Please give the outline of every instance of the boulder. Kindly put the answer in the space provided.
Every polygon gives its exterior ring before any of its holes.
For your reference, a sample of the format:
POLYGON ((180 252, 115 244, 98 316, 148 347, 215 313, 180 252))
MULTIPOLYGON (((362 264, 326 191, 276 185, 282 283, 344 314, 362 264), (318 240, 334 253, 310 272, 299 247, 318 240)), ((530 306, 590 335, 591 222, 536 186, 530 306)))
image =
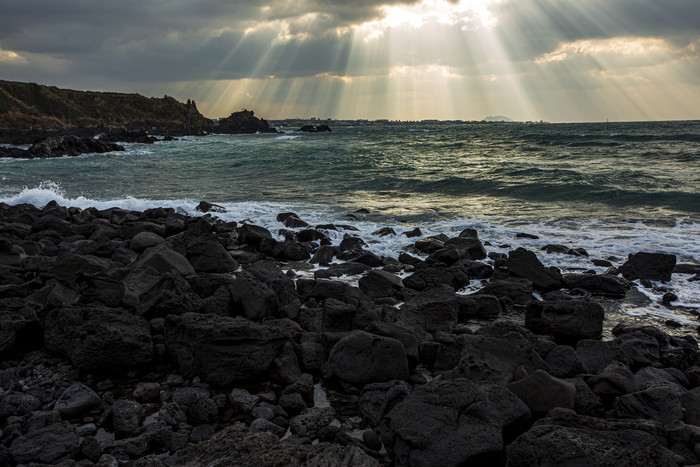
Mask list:
POLYGON ((411 389, 410 385, 406 381, 398 380, 379 383, 374 383, 365 385, 362 391, 359 403, 359 408, 363 416, 367 418, 375 426, 379 424, 383 418, 394 406, 400 402, 410 393, 411 389))
POLYGON ((137 233, 131 240, 130 245, 129 244, 130 249, 138 253, 141 253, 147 249, 165 243, 165 239, 161 236, 155 233, 146 231, 137 233))
POLYGON ((603 307, 599 304, 590 300, 572 300, 546 301, 532 301, 527 306, 525 319, 526 327, 537 334, 551 335, 557 340, 565 342, 577 342, 578 340, 595 338, 602 334, 602 327, 605 313, 603 307))
POLYGON ((239 265, 218 241, 211 239, 209 240, 199 241, 187 247, 187 258, 195 271, 201 273, 231 273, 238 269, 239 265))
POLYGON ((401 278, 396 275, 386 271, 378 270, 371 270, 361 278, 358 283, 360 289, 371 299, 386 298, 390 297, 397 298, 401 298, 401 290, 404 286, 401 278))
POLYGON ((649 419, 661 422, 667 425, 678 420, 683 420, 684 415, 681 395, 684 391, 680 388, 674 385, 672 386, 661 386, 621 396, 615 400, 614 407, 616 415, 620 418, 636 418, 649 419))
POLYGON ((94 408, 100 404, 101 399, 92 389, 81 383, 75 383, 65 389, 54 405, 53 410, 57 411, 65 418, 72 418, 82 414, 94 408))
POLYGON ((534 413, 547 413, 551 408, 560 407, 573 409, 576 396, 576 388, 573 384, 552 376, 542 370, 537 370, 524 378, 509 384, 508 389, 517 395, 528 407, 534 413))
POLYGON ((287 332, 278 327, 261 325, 254 323, 216 315, 203 315, 187 313, 181 316, 170 315, 166 318, 165 325, 166 346, 186 377, 200 376, 204 380, 213 385, 222 386, 264 375, 281 352, 285 344, 291 338, 287 332))
POLYGON ((502 313, 503 309, 498 299, 494 296, 481 294, 468 296, 458 295, 457 298, 459 303, 458 322, 463 323, 473 319, 495 319, 502 313))
POLYGON ((289 426, 291 432, 297 436, 312 439, 316 438, 321 429, 328 426, 335 419, 335 411, 330 407, 312 407, 303 410, 300 414, 290 419, 289 426))
POLYGON ((626 279, 608 274, 566 274, 563 278, 563 286, 569 289, 582 289, 592 293, 592 294, 620 298, 625 296, 631 285, 626 279))
POLYGON ((404 348, 400 341, 391 338, 374 335, 363 331, 354 331, 343 338, 335 344, 331 350, 328 363, 332 374, 344 381, 357 385, 394 380, 407 380, 409 375, 408 364, 404 348))
POLYGON ((127 400, 118 400, 112 405, 113 423, 115 433, 118 438, 127 437, 138 430, 145 416, 145 411, 142 405, 135 401, 127 400))
POLYGON ((194 269, 187 259, 182 255, 173 250, 164 244, 160 244, 153 247, 146 249, 132 266, 132 270, 136 270, 140 268, 149 267, 160 273, 176 273, 183 277, 195 273, 194 269))
POLYGON ((550 369, 550 375, 560 378, 568 378, 584 372, 584 368, 580 359, 574 348, 568 345, 558 345, 547 353, 544 359, 550 369))
POLYGON ((37 430, 15 439, 10 446, 9 453, 16 464, 27 464, 31 463, 48 464, 56 464, 66 459, 71 459, 78 453, 80 446, 80 441, 73 426, 67 422, 61 422, 37 430))
POLYGON ((384 445, 393 455, 395 466, 438 466, 485 465, 499 464, 503 448, 502 428, 495 409, 479 386, 467 380, 459 379, 451 381, 434 381, 417 387, 387 414, 379 429, 384 445))
POLYGON ((426 330, 428 332, 433 332, 438 329, 447 330, 451 330, 457 322, 459 307, 459 302, 452 288, 446 285, 425 290, 407 302, 402 306, 401 311, 406 317, 406 323, 410 326, 426 330))
MULTIPOLYGON (((513 381, 514 371, 521 366, 529 373, 538 370, 549 370, 548 366, 535 350, 531 342, 525 337, 519 333, 511 332, 500 336, 486 335, 465 335, 460 337, 461 351, 458 365, 450 371, 446 372, 446 376, 467 378, 476 381, 486 381, 498 384, 507 384, 513 381)), ((436 368, 446 368, 445 364, 441 362, 443 356, 438 353, 436 364, 436 368)))
POLYGON ((546 419, 537 422, 533 428, 520 436, 508 447, 506 465, 510 467, 535 465, 550 467, 556 467, 564 465, 608 465, 612 466, 625 465, 678 465, 681 458, 668 449, 653 430, 661 431, 659 426, 651 426, 650 432, 641 430, 639 425, 613 420, 596 419, 578 415, 564 409, 554 409, 546 419))
POLYGON ((449 285, 454 290, 458 290, 469 284, 469 277, 458 268, 453 267, 451 268, 440 266, 428 267, 420 269, 403 280, 405 286, 416 290, 421 291, 431 288, 439 287, 443 285, 449 285))
POLYGON ((266 228, 251 224, 244 224, 239 229, 239 237, 241 242, 249 245, 257 249, 260 247, 261 242, 265 239, 273 239, 271 234, 266 228))
POLYGON ((528 280, 491 280, 475 293, 475 295, 489 295, 494 296, 500 299, 505 297, 517 305, 526 305, 532 300, 533 284, 528 280))
POLYGON ((254 275, 247 271, 243 271, 237 275, 231 290, 231 294, 233 301, 240 309, 243 315, 249 319, 256 320, 261 320, 272 315, 278 311, 278 300, 276 294, 266 285, 262 282, 254 275))
POLYGON ((510 252, 508 258, 504 261, 502 265, 508 272, 516 277, 522 278, 531 281, 535 290, 546 291, 558 290, 562 285, 562 276, 558 269, 554 268, 545 268, 534 253, 523 248, 519 248, 510 252))
POLYGON ((676 255, 657 253, 640 252, 638 253, 630 254, 627 261, 618 268, 618 272, 624 276, 628 280, 642 279, 662 281, 670 281, 671 277, 676 264, 676 255))
POLYGON ((144 319, 119 308, 89 307, 67 307, 53 310, 47 315, 44 336, 47 349, 67 356, 76 367, 82 370, 110 370, 116 368, 137 367, 151 362, 154 354, 154 345, 151 338, 150 323, 144 319))

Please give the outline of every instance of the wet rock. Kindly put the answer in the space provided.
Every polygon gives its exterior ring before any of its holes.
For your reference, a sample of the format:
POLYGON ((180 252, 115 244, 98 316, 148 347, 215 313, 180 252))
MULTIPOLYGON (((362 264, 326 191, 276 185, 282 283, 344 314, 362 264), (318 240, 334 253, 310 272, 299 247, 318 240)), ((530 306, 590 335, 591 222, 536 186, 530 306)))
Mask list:
POLYGON ((347 275, 353 276, 362 274, 370 269, 370 267, 364 264, 351 262, 344 262, 346 263, 335 264, 325 269, 314 271, 314 279, 325 279, 347 275))
POLYGON ((397 298, 401 297, 401 290, 404 286, 402 280, 396 275, 385 271, 377 270, 371 270, 360 279, 358 284, 360 289, 370 298, 374 299, 390 297, 397 298))
POLYGON ((656 253, 640 252, 638 253, 630 254, 627 261, 618 268, 619 273, 623 275, 627 280, 643 279, 663 281, 670 281, 671 277, 676 264, 676 259, 675 255, 656 253))
POLYGON ((554 268, 545 268, 533 252, 523 248, 519 248, 510 252, 508 258, 502 263, 501 267, 506 269, 513 276, 531 281, 535 289, 543 291, 547 291, 558 290, 562 285, 562 276, 558 269, 554 268))
POLYGON ((686 423, 698 426, 700 426, 700 387, 694 389, 681 394, 681 402, 684 409, 684 419, 686 423))
POLYGON ((188 377, 199 375, 206 381, 214 385, 223 386, 234 382, 248 379, 265 374, 274 360, 278 357, 290 335, 279 327, 265 326, 221 316, 188 313, 181 316, 168 316, 165 325, 167 347, 178 363, 181 371, 188 377))
POLYGON ((66 355, 77 368, 87 370, 102 370, 140 366, 151 362, 154 354, 154 346, 151 335, 149 322, 122 309, 97 307, 71 307, 52 310, 47 317, 44 338, 48 349, 66 355))
POLYGON ((101 399, 92 389, 81 383, 74 383, 65 390, 63 392, 54 405, 52 409, 59 412, 65 418, 73 418, 94 408, 101 403, 101 399))
POLYGON ((604 310, 601 305, 595 302, 584 300, 563 300, 559 301, 531 301, 527 307, 525 320, 527 328, 538 334, 552 335, 555 339, 565 342, 575 342, 582 339, 590 339, 601 335, 604 316, 604 310))
POLYGON ((566 274, 563 279, 564 287, 571 289, 582 289, 590 292, 595 295, 607 296, 620 298, 625 296, 631 285, 626 279, 608 274, 566 274))
POLYGON ((294 415, 297 414, 306 408, 307 408, 307 405, 303 398, 300 394, 296 393, 291 393, 287 394, 280 395, 279 404, 288 414, 294 415))
POLYGON ((463 323, 473 319, 496 319, 503 311, 501 304, 496 297, 488 295, 476 295, 466 296, 458 295, 459 308, 458 317, 458 322, 463 323))
POLYGON ((207 202, 203 200, 199 203, 195 209, 196 211, 205 213, 209 212, 220 213, 225 213, 228 211, 224 207, 219 205, 207 202))
POLYGON ((251 224, 244 224, 239 229, 239 237, 241 242, 249 245, 257 249, 260 247, 261 242, 265 239, 273 239, 271 234, 266 228, 251 224))
POLYGON ((342 380, 350 383, 362 385, 369 383, 387 381, 397 379, 408 380, 408 364, 404 348, 400 341, 385 337, 375 335, 362 331, 354 331, 336 343, 330 353, 328 364, 333 374, 342 380))
POLYGON ((334 251, 332 247, 328 245, 323 245, 315 252, 313 256, 309 261, 312 264, 329 264, 332 260, 334 255, 334 251))
POLYGON ((483 286, 476 294, 494 296, 498 298, 506 298, 510 300, 515 304, 520 305, 526 305, 532 300, 533 284, 528 280, 492 280, 483 286))
POLYGON ((439 287, 443 285, 447 285, 452 286, 453 290, 457 290, 469 284, 469 277, 458 268, 437 267, 432 267, 422 268, 404 279, 403 282, 405 286, 416 290, 421 291, 431 288, 439 287))

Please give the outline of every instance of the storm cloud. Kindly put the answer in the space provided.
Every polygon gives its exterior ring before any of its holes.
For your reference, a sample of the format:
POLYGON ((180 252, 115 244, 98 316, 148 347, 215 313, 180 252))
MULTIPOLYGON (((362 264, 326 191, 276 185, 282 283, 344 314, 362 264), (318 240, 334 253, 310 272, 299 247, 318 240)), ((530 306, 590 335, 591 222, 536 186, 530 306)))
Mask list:
MULTIPOLYGON (((696 0, 669 0, 662 3, 654 0, 504 0, 420 1, 274 0, 270 1, 238 0, 229 3, 216 0, 124 0, 120 2, 65 0, 60 2, 0 0, 0 78, 82 88, 126 90, 138 87, 167 90, 170 83, 191 87, 196 81, 317 79, 333 83, 333 89, 356 78, 374 79, 377 85, 409 67, 437 71, 445 78, 483 79, 486 86, 505 75, 522 76, 522 86, 535 91, 545 81, 562 89, 595 86, 603 77, 634 78, 629 69, 667 63, 678 81, 687 82, 699 68, 700 30, 700 3, 696 0), (446 5, 444 15, 435 13, 437 3, 446 5)), ((642 73, 638 79, 652 79, 642 73)))

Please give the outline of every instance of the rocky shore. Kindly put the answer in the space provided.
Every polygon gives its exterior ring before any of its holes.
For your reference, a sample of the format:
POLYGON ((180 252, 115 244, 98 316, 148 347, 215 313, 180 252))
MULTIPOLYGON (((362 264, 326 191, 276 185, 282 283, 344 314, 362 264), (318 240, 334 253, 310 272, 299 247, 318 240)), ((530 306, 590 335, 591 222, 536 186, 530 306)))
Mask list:
POLYGON ((216 216, 223 208, 203 201, 197 209, 207 214, 194 218, 164 207, 140 212, 116 208, 104 210, 63 207, 53 202, 44 207, 0 205, 0 465, 207 466, 305 465, 309 466, 608 465, 684 465, 700 463, 700 350, 694 337, 671 335, 653 326, 614 326, 612 339, 603 340, 604 304, 627 296, 632 280, 667 281, 678 269, 673 255, 639 252, 604 273, 565 274, 543 265, 534 252, 521 248, 488 257, 476 230, 466 229, 457 237, 424 237, 419 229, 400 233, 388 228, 374 234, 406 236, 407 247, 396 259, 374 255, 352 225, 310 225, 293 213, 280 213, 277 234, 250 223, 222 222, 216 216), (475 294, 458 293, 469 283, 482 285, 475 294), (347 234, 337 245, 328 236, 330 230, 347 234), (516 315, 524 326, 503 317, 516 315))

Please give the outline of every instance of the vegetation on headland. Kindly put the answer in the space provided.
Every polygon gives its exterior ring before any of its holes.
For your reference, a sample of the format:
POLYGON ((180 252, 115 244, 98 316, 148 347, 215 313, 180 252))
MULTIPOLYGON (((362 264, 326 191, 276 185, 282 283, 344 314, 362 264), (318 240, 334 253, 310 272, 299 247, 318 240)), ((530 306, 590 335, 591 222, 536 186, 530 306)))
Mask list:
POLYGON ((196 134, 204 132, 237 133, 274 132, 267 122, 254 116, 253 111, 241 110, 224 119, 215 120, 204 117, 198 110, 193 99, 183 103, 167 95, 162 98, 151 98, 136 94, 71 90, 37 84, 6 81, 0 81, 0 129, 19 131, 38 130, 62 130, 72 128, 117 128, 135 131, 145 130, 157 134, 196 134))

